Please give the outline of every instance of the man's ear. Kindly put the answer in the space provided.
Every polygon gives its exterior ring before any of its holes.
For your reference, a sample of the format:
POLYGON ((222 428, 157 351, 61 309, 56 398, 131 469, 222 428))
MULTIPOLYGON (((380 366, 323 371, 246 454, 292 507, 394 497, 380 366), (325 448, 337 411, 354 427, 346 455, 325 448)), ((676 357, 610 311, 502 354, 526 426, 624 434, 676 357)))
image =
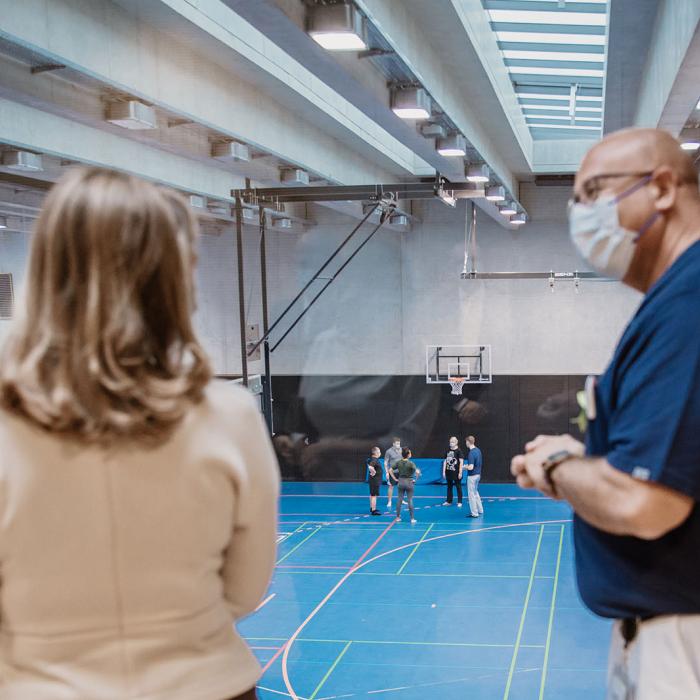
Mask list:
POLYGON ((679 183, 677 174, 667 165, 663 165, 656 169, 650 188, 654 196, 654 202, 655 208, 659 211, 666 211, 674 206, 678 193, 678 189, 679 183))

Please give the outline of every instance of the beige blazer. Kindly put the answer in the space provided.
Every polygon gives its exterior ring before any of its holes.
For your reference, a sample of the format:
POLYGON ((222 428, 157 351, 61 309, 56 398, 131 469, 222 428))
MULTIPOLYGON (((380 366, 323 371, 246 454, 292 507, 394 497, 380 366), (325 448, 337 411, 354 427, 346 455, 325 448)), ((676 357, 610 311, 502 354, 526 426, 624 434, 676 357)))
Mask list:
POLYGON ((193 407, 168 443, 154 450, 125 448, 112 452, 77 446, 43 433, 25 422, 0 411, 0 700, 223 700, 253 688, 260 675, 259 665, 232 623, 254 610, 266 590, 274 564, 279 473, 273 450, 252 396, 231 384, 211 383, 204 401, 193 407))

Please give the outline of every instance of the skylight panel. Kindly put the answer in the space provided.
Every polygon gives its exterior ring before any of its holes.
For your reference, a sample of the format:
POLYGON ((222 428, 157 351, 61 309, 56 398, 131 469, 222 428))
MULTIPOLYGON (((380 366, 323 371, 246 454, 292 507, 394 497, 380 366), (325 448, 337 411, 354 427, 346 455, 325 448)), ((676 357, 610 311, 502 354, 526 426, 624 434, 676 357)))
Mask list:
POLYGON ((595 13, 559 11, 502 10, 491 9, 489 13, 491 21, 498 23, 516 23, 588 26, 606 26, 606 13, 595 13))
POLYGON ((578 77, 598 77, 602 78, 605 70, 561 68, 537 67, 515 66, 509 66, 510 73, 515 74, 538 75, 552 75, 578 77))
POLYGON ((569 61, 598 62, 603 63, 605 59, 604 54, 596 53, 582 53, 572 52, 515 50, 506 49, 501 51, 505 59, 511 59, 539 60, 558 61, 569 61))
POLYGON ((606 46, 606 37, 603 35, 559 33, 555 32, 550 33, 519 31, 495 31, 498 41, 503 42, 532 43, 561 44, 577 45, 602 46, 606 46))

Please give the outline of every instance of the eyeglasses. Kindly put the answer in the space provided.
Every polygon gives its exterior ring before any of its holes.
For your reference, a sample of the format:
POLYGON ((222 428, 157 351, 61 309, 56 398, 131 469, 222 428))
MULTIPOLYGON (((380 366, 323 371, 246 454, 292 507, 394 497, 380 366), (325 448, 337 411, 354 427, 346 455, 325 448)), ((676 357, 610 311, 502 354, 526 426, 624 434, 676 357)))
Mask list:
POLYGON ((655 172, 654 171, 634 172, 627 172, 600 174, 589 178, 583 182, 580 189, 583 194, 574 193, 569 204, 575 204, 584 201, 592 202, 596 200, 605 187, 605 181, 609 179, 629 177, 646 178, 650 177, 655 172))

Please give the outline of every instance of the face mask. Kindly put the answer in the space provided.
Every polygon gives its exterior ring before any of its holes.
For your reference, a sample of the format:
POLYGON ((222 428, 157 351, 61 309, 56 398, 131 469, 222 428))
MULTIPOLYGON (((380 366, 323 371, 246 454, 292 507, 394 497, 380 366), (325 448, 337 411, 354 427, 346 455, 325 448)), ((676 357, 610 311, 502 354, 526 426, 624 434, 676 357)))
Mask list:
POLYGON ((579 253, 592 267, 602 275, 616 279, 622 279, 627 273, 633 258, 637 241, 653 225, 660 214, 656 212, 650 216, 638 232, 623 228, 619 222, 617 207, 618 202, 649 182, 651 178, 647 177, 617 197, 611 196, 602 196, 590 204, 576 203, 571 206, 569 213, 569 223, 571 239, 579 253))

